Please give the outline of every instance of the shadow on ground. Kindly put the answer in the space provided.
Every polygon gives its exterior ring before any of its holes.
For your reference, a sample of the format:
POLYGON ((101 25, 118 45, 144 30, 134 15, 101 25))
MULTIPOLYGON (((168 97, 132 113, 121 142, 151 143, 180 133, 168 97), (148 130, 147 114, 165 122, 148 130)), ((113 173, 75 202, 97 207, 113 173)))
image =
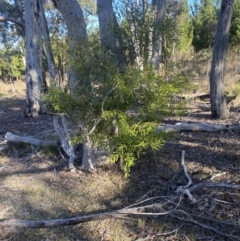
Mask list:
MULTIPOLYGON (((0 218, 34 220, 72 217, 114 210, 122 208, 142 200, 159 197, 153 200, 149 200, 146 204, 159 203, 168 203, 161 211, 171 211, 176 208, 174 215, 168 215, 145 217, 135 215, 121 219, 112 219, 95 221, 75 226, 53 228, 49 229, 23 229, 8 233, 4 238, 11 240, 83 240, 87 241, 102 240, 128 241, 137 240, 229 240, 228 238, 187 221, 186 213, 190 214, 189 218, 194 218, 199 223, 214 227, 224 233, 237 236, 239 232, 238 214, 240 199, 240 194, 236 190, 204 189, 192 193, 200 202, 194 205, 190 204, 188 199, 184 196, 176 201, 171 201, 178 187, 187 183, 180 164, 182 150, 186 151, 185 161, 187 170, 193 181, 193 185, 206 181, 232 183, 239 184, 240 157, 239 153, 240 135, 236 132, 218 132, 214 133, 198 132, 183 132, 177 134, 172 140, 168 142, 157 152, 149 152, 139 160, 132 169, 131 175, 127 180, 116 165, 102 165, 95 174, 82 172, 72 173, 66 170, 68 158, 57 149, 49 151, 32 149, 30 145, 12 145, 6 153, 1 153, 0 160, 0 218), (217 202, 213 208, 213 201, 217 202)), ((20 99, 0 101, 0 108, 3 112, 0 116, 0 135, 2 139, 7 131, 20 135, 34 135, 47 130, 53 129, 51 116, 46 115, 35 118, 25 118, 23 114, 24 101, 20 99)), ((199 116, 192 116, 187 121, 203 121, 199 116)), ((174 123, 178 120, 170 120, 174 123)))

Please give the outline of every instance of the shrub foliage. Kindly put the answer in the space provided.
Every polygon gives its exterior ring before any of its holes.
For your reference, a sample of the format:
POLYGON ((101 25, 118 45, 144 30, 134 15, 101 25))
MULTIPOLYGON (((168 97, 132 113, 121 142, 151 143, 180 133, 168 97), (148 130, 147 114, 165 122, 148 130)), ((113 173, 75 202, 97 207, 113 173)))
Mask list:
POLYGON ((167 82, 148 65, 142 70, 132 67, 123 69, 119 66, 111 52, 102 49, 98 44, 90 43, 88 47, 78 49, 74 54, 78 56, 78 60, 73 65, 79 77, 79 81, 71 92, 71 95, 64 92, 56 88, 50 88, 45 98, 46 105, 49 111, 57 113, 66 113, 79 128, 79 132, 73 136, 73 142, 77 143, 91 140, 94 146, 105 147, 107 142, 109 157, 114 163, 120 159, 123 160, 123 166, 125 174, 128 175, 136 159, 149 148, 156 150, 162 145, 168 136, 166 133, 158 133, 156 130, 164 116, 181 114, 184 110, 184 103, 176 101, 174 101, 174 95, 181 93, 187 82, 185 77, 177 74, 167 82))

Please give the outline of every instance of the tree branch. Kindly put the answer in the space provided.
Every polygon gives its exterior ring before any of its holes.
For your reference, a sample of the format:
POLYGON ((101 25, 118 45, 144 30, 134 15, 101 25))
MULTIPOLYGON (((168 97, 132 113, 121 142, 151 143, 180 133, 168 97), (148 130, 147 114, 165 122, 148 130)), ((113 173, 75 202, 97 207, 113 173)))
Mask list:
POLYGON ((6 21, 11 22, 16 24, 20 27, 25 31, 25 24, 22 23, 22 22, 12 18, 2 15, 0 17, 0 21, 6 21))

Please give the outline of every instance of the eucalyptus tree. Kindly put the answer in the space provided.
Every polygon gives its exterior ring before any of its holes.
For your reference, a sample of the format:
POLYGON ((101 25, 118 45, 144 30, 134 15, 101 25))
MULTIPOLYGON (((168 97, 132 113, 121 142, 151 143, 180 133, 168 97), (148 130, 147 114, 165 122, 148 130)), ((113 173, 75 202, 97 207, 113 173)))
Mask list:
MULTIPOLYGON (((69 50, 71 54, 71 60, 69 61, 74 61, 74 50, 80 45, 84 46, 83 45, 87 43, 88 39, 87 35, 86 24, 84 18, 83 11, 80 5, 77 0, 52 0, 53 5, 56 7, 63 17, 65 23, 67 27, 69 43, 69 50)), ((73 91, 77 81, 77 75, 74 71, 70 65, 69 72, 69 85, 71 90, 73 91)))
POLYGON ((6 29, 8 28, 7 23, 7 22, 4 23, 5 27, 5 31, 3 32, 2 33, 3 40, 6 52, 8 65, 9 75, 10 79, 11 87, 12 92, 14 93, 16 92, 14 83, 13 78, 13 74, 11 64, 11 59, 9 51, 9 45, 7 39, 6 29))
POLYGON ((59 81, 57 81, 57 73, 56 66, 55 62, 51 45, 50 36, 49 30, 46 17, 45 14, 44 8, 44 4, 41 1, 38 3, 42 5, 40 5, 41 17, 41 22, 42 32, 44 52, 46 56, 50 78, 50 84, 53 84, 58 85, 59 83, 59 81))
POLYGON ((226 99, 224 91, 224 77, 226 62, 229 33, 231 22, 231 16, 232 18, 234 0, 222 0, 219 15, 216 34, 215 38, 213 54, 212 60, 212 64, 210 78, 210 88, 211 110, 211 114, 212 118, 217 118, 224 119, 228 117, 229 113, 227 106, 226 99))
POLYGON ((25 16, 25 26, 26 48, 26 102, 27 106, 25 112, 26 116, 36 116, 40 114, 44 111, 43 106, 41 102, 41 91, 43 86, 42 67, 42 30, 41 26, 42 22, 41 5, 40 0, 24 0, 25 16))
POLYGON ((151 63, 157 71, 161 60, 162 42, 162 38, 163 22, 165 14, 166 6, 166 1, 164 0, 141 1, 135 0, 122 0, 122 5, 118 4, 121 7, 118 7, 119 11, 121 14, 120 19, 124 19, 121 22, 121 30, 123 31, 125 48, 127 50, 129 63, 137 65, 140 68, 151 63), (122 11, 121 6, 123 9, 122 11))
POLYGON ((155 24, 153 29, 152 42, 152 54, 151 61, 155 69, 158 70, 159 68, 160 63, 161 59, 162 41, 161 31, 161 25, 164 19, 166 8, 166 0, 152 0, 152 14, 155 15, 156 21, 155 19, 155 24))
POLYGON ((99 23, 99 28, 100 38, 102 45, 106 48, 104 49, 111 51, 113 54, 116 61, 125 69, 127 65, 127 61, 123 46, 123 42, 121 38, 119 25, 118 24, 115 14, 113 10, 113 1, 111 0, 97 0, 97 12, 99 23))

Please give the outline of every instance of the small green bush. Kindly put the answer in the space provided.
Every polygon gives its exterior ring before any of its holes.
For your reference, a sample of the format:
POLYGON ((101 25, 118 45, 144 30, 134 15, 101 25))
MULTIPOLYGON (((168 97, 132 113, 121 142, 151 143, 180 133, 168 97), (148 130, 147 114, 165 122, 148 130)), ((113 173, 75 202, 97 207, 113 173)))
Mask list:
POLYGON ((159 148, 164 142, 168 136, 166 133, 157 133, 156 129, 160 124, 163 117, 167 115, 178 115, 184 112, 184 103, 175 101, 173 96, 181 92, 186 86, 187 82, 185 76, 177 75, 167 82, 148 65, 142 70, 132 67, 124 70, 119 67, 111 53, 106 51, 96 44, 91 44, 88 48, 80 49, 75 52, 79 57, 73 66, 80 79, 70 95, 56 88, 50 88, 45 98, 46 105, 51 112, 63 113, 67 113, 70 117, 79 127, 79 133, 74 136, 72 140, 75 143, 83 142, 90 138, 93 145, 101 147, 107 144, 110 151, 109 158, 114 162, 123 159, 123 166, 125 175, 129 174, 131 168, 138 157, 149 147, 155 150, 159 148))

